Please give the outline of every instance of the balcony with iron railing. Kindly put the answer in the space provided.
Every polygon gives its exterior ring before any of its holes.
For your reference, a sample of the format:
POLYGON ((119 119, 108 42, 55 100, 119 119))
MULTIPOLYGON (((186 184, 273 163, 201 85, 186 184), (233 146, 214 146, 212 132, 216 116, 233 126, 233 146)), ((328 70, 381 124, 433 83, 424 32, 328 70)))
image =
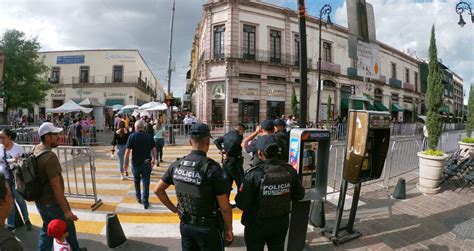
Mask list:
POLYGON ((401 89, 402 87, 402 81, 394 78, 389 78, 389 85, 394 88, 401 89))
POLYGON ((120 78, 115 78, 112 76, 91 76, 86 78, 77 76, 72 76, 74 77, 56 79, 50 78, 50 83, 54 85, 62 85, 62 87, 83 88, 100 87, 104 87, 105 84, 108 87, 135 87, 147 94, 153 97, 158 96, 151 86, 146 84, 146 82, 137 76, 123 76, 120 78))
POLYGON ((413 92, 414 90, 415 89, 413 84, 406 82, 404 83, 403 84, 403 89, 409 91, 413 92))

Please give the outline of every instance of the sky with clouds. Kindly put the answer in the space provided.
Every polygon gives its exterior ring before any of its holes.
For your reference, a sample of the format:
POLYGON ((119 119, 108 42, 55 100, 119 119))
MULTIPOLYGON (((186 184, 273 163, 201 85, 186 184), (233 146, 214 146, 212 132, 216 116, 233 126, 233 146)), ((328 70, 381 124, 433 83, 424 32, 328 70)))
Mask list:
MULTIPOLYGON (((4 33, 7 29, 17 29, 22 31, 29 37, 37 37, 44 51, 49 50, 123 48, 134 48, 139 50, 156 76, 166 88, 168 46, 172 0, 76 0, 72 1, 56 0, 0 0, 0 33, 4 33)), ((377 36, 378 40, 401 50, 408 49, 415 51, 418 57, 427 58, 430 29, 433 23, 436 27, 438 54, 444 64, 463 77, 466 90, 474 80, 474 25, 466 13, 463 19, 468 23, 462 28, 457 25, 459 18, 455 11, 457 0, 366 0, 374 6, 377 36)), ((207 0, 176 0, 175 29, 173 48, 173 59, 175 66, 172 81, 172 89, 175 95, 184 91, 185 75, 189 68, 190 50, 196 26, 202 15, 202 5, 207 0)), ((344 0, 334 0, 320 1, 310 0, 305 2, 310 13, 316 15, 324 4, 329 3, 332 7, 331 19, 334 23, 347 27, 346 5, 344 0)), ((270 3, 296 9, 296 0, 264 0, 270 3)), ((474 2, 470 1, 473 8, 474 2)))

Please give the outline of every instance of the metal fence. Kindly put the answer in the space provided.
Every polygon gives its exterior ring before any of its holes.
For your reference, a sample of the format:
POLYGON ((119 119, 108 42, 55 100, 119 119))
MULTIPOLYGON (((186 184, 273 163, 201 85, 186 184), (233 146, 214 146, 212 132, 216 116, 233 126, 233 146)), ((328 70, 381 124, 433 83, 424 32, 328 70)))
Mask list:
MULTIPOLYGON (((390 147, 388 151, 382 175, 379 179, 368 182, 368 184, 373 183, 378 183, 387 188, 390 180, 399 176, 417 169, 419 166, 417 153, 422 150, 423 144, 423 137, 417 137, 415 138, 392 138, 390 142, 390 147)), ((342 173, 344 162, 346 144, 342 141, 335 142, 331 145, 328 170, 328 179, 329 193, 334 193, 339 191, 340 186, 342 179, 342 173)), ((439 146, 445 153, 451 153, 455 151, 459 148, 458 142, 465 136, 465 132, 461 131, 457 131, 453 132, 446 132, 441 135, 439 146)))
MULTIPOLYGON (((96 171, 94 155, 92 149, 89 147, 82 147, 60 146, 52 150, 58 157, 61 164, 65 187, 65 196, 67 197, 93 200, 91 207, 92 212, 102 205, 102 200, 98 198, 96 184, 96 171)), ((25 152, 31 152, 36 145, 21 145, 25 152)))
MULTIPOLYGON (((22 128, 20 129, 15 129, 17 136, 15 142, 22 144, 38 144, 40 141, 39 133, 31 128, 22 128)), ((95 126, 90 126, 85 132, 83 136, 83 140, 82 144, 87 146, 93 144, 97 142, 97 134, 95 126)), ((59 135, 59 145, 72 145, 72 138, 69 132, 69 127, 66 127, 59 135)))

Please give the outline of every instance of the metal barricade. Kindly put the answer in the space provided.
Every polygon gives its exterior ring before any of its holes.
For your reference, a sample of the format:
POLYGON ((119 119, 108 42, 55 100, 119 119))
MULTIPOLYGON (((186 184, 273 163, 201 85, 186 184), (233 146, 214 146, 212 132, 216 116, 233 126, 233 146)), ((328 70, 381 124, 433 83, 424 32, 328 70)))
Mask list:
MULTIPOLYGON (((96 171, 94 155, 92 149, 89 147, 60 146, 53 149, 59 160, 63 171, 62 173, 65 185, 65 196, 70 198, 89 199, 94 201, 91 206, 91 210, 94 211, 102 205, 102 200, 98 198, 97 194, 96 179, 96 171)), ((36 145, 21 145, 25 152, 31 152, 36 145)))

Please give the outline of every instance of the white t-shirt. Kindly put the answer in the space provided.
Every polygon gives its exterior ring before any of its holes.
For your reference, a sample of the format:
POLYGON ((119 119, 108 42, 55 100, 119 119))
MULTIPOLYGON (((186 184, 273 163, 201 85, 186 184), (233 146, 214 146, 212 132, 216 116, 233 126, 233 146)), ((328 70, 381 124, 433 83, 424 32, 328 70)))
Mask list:
MULTIPOLYGON (((21 157, 24 152, 23 148, 19 145, 16 143, 14 143, 11 149, 6 151, 6 155, 7 161, 9 161, 10 165, 12 164, 10 161, 18 157, 21 157)), ((6 171, 6 164, 4 161, 4 148, 3 144, 1 145, 0 146, 0 173, 3 173, 7 179, 9 176, 7 169, 6 171)))
POLYGON ((54 249, 52 250, 57 251, 70 251, 72 250, 69 244, 65 239, 63 243, 62 244, 59 240, 55 239, 54 240, 54 249))

